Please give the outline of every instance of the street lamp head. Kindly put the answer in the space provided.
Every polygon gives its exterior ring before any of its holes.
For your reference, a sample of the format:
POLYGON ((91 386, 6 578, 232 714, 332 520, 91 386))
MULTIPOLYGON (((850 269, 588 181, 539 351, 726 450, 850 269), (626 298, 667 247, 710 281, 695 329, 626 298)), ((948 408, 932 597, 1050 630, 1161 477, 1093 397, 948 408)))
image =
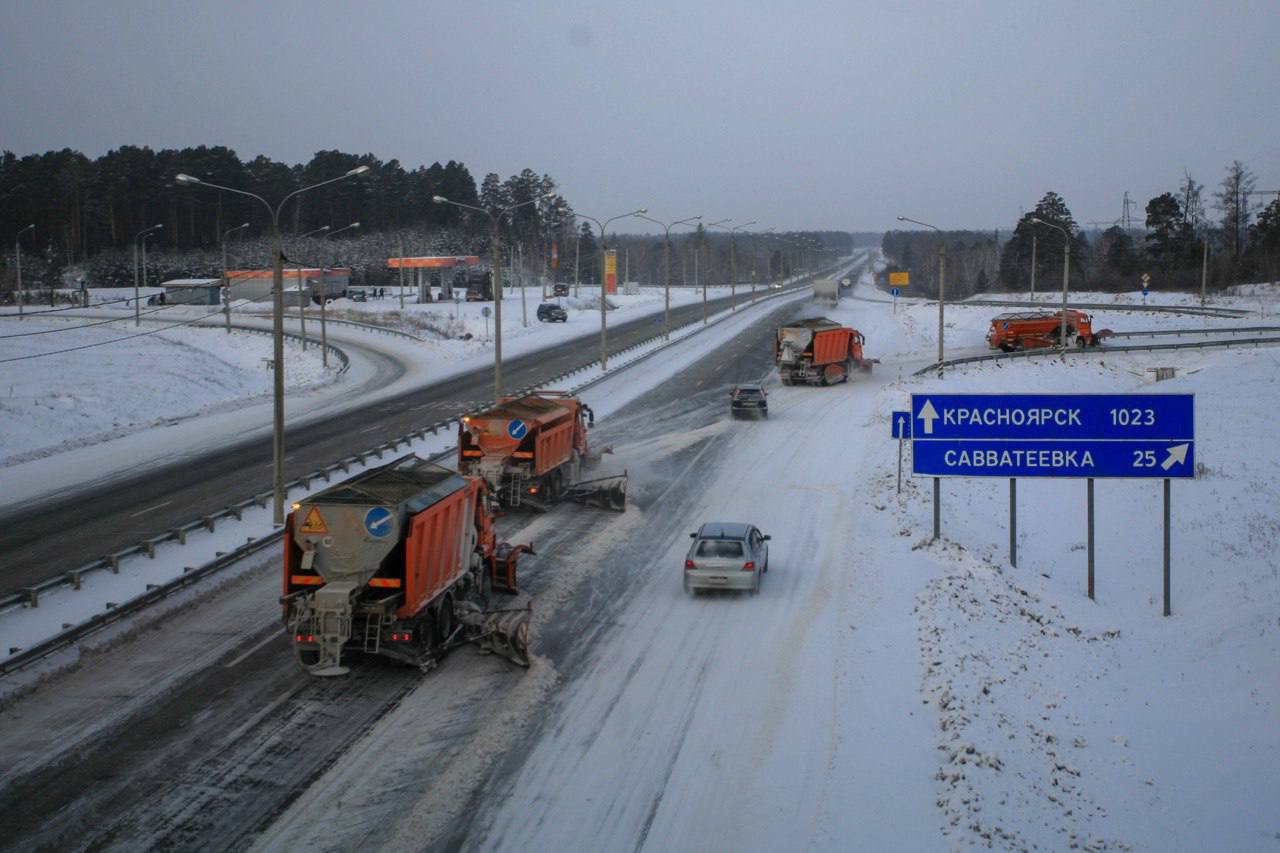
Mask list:
POLYGON ((343 177, 352 177, 364 174, 364 173, 368 172, 370 167, 367 165, 361 165, 347 172, 343 177))
POLYGON ((899 221, 907 221, 907 218, 901 215, 899 215, 895 218, 899 221))
POLYGON ((434 195, 432 198, 433 203, 438 204, 446 204, 451 202, 448 199, 442 196, 438 195, 434 195))
POLYGON ((175 179, 178 183, 185 185, 192 185, 201 183, 200 179, 184 173, 179 173, 175 179))
POLYGON ((357 221, 352 223, 347 227, 351 228, 357 228, 361 227, 361 223, 357 221))

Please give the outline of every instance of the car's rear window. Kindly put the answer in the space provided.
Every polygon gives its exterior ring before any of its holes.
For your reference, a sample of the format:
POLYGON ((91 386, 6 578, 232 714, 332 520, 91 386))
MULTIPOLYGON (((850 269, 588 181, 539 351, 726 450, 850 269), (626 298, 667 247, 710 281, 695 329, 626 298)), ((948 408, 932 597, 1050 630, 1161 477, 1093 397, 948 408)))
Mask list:
POLYGON ((741 558, 744 554, 742 541, 734 540, 703 540, 698 543, 696 555, 701 557, 722 558, 741 558))
POLYGON ((747 388, 749 389, 738 389, 738 397, 746 397, 757 398, 762 396, 762 391, 759 389, 747 388))

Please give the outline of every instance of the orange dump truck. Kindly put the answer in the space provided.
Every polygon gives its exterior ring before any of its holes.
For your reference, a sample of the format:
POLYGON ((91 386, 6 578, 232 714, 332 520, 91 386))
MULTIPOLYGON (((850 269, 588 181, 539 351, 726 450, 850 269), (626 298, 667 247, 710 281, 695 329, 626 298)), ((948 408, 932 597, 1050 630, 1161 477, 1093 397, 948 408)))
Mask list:
MULTIPOLYGON (((998 315, 992 320, 986 339, 989 347, 1007 352, 1033 348, 1058 347, 1061 334, 1063 311, 1034 311, 1011 312, 998 315)), ((1093 331, 1090 315, 1073 309, 1066 309, 1066 341, 1079 347, 1098 346, 1103 338, 1110 334, 1110 330, 1093 331)))
POLYGON ((803 383, 814 385, 826 385, 847 381, 854 367, 870 372, 875 361, 863 358, 864 337, 860 332, 825 318, 793 321, 778 330, 774 343, 775 360, 783 385, 803 383))
POLYGON ((483 478, 504 507, 527 507, 541 511, 566 498, 619 510, 625 509, 626 475, 589 480, 580 479, 584 466, 599 459, 589 453, 587 431, 595 422, 590 408, 567 392, 543 390, 517 397, 506 397, 493 408, 464 417, 459 425, 458 468, 462 473, 483 478))
POLYGON ((294 505, 285 525, 282 614, 301 664, 314 675, 331 676, 347 672, 341 661, 343 650, 382 654, 428 669, 452 646, 473 640, 520 663, 527 664, 527 615, 483 611, 492 589, 516 593, 516 562, 521 552, 532 552, 530 545, 511 546, 496 539, 492 502, 486 483, 411 455, 325 489, 294 505))

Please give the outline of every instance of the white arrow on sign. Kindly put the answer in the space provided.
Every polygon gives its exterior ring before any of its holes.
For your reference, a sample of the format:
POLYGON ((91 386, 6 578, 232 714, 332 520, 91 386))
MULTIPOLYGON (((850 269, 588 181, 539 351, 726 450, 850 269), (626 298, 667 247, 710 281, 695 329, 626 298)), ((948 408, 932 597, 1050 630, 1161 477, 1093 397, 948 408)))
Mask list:
POLYGON ((1185 463, 1189 447, 1189 444, 1182 444, 1167 448, 1169 455, 1162 464, 1163 470, 1168 470, 1175 464, 1180 464, 1185 463))
POLYGON ((905 418, 900 416, 898 420, 898 433, 900 438, 905 436, 906 428, 905 426, 906 420, 905 418))
POLYGON ((939 416, 936 409, 932 406, 931 401, 927 400, 920 410, 918 417, 923 421, 925 434, 932 434, 933 423, 939 416))

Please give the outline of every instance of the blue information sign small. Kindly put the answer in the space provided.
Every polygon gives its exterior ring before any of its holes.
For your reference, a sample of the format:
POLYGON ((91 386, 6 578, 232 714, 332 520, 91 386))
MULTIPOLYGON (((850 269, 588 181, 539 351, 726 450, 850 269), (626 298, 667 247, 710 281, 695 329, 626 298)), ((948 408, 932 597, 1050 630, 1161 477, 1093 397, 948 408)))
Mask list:
POLYGON ((892 439, 910 439, 912 436, 911 419, 911 413, 907 411, 892 411, 891 416, 892 439))
POLYGON ((364 517, 364 525, 368 534, 376 538, 386 537, 393 529, 393 519, 391 511, 385 507, 375 506, 367 511, 364 517))
POLYGON ((509 422, 507 429, 508 434, 511 438, 519 440, 523 438, 527 433, 527 426, 523 420, 519 419, 514 419, 509 422))

